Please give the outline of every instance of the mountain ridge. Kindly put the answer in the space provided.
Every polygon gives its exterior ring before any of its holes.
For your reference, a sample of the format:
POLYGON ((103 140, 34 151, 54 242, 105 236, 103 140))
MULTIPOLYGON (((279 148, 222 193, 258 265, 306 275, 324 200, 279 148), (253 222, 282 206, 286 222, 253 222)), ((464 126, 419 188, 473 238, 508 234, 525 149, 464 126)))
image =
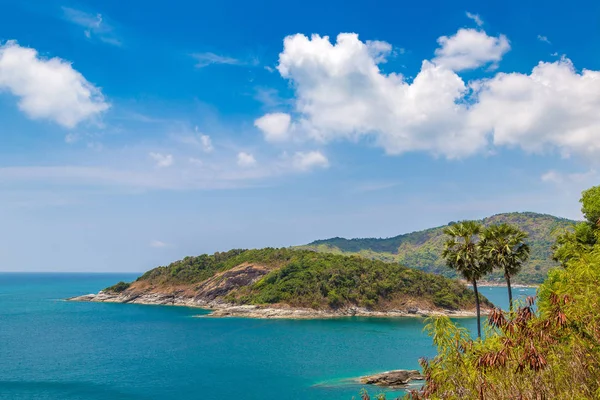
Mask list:
MULTIPOLYGON (((402 234, 387 238, 357 238, 349 239, 338 237, 327 239, 316 240, 308 244, 296 247, 321 252, 327 252, 337 254, 353 254, 372 259, 376 259, 388 262, 396 262, 409 267, 450 277, 456 277, 454 272, 446 267, 441 255, 444 240, 443 229, 457 221, 452 221, 445 225, 402 234)), ((532 212, 513 212, 497 214, 478 220, 487 226, 493 224, 506 222, 518 226, 529 234, 528 242, 531 248, 531 257, 524 265, 523 270, 515 278, 515 283, 523 283, 528 284, 541 282, 547 274, 550 269, 558 265, 551 257, 555 231, 572 226, 576 221, 547 214, 532 212)), ((491 281, 497 281, 502 280, 502 275, 496 272, 487 277, 491 281)))

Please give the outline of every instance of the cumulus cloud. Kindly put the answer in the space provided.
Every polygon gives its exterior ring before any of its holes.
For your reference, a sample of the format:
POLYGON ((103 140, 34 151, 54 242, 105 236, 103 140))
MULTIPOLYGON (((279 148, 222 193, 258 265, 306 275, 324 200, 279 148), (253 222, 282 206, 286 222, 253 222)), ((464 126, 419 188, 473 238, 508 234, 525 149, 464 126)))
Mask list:
POLYGON ((308 152, 296 152, 293 157, 292 164, 294 168, 300 171, 307 171, 314 168, 318 167, 323 168, 327 168, 329 164, 327 157, 318 151, 312 151, 308 152))
POLYGON ((594 157, 600 154, 600 89, 600 71, 585 70, 578 74, 570 60, 564 58, 555 62, 540 62, 530 74, 512 73, 500 73, 491 79, 481 82, 477 90, 478 101, 470 111, 471 123, 481 131, 492 131, 494 145, 518 146, 530 152, 542 152, 548 149, 557 149, 566 157, 577 154, 594 157))
POLYGON ((422 70, 410 84, 399 74, 383 74, 377 65, 390 47, 361 42, 356 34, 340 34, 333 45, 328 38, 314 35, 310 38, 298 34, 285 38, 283 51, 280 55, 278 69, 282 76, 290 80, 296 91, 295 107, 299 117, 293 124, 299 135, 322 142, 343 139, 357 140, 364 136, 370 136, 390 154, 398 154, 409 151, 422 150, 454 157, 472 153, 485 145, 485 138, 465 125, 466 104, 460 102, 467 90, 465 83, 453 71, 427 61, 423 62, 422 70))
POLYGON ((510 45, 506 35, 501 35, 497 37, 489 36, 483 31, 474 29, 459 29, 455 35, 451 36, 443 36, 438 39, 439 48, 435 52, 436 57, 432 60, 436 64, 457 71, 472 69, 492 63, 497 63, 501 60, 503 55, 510 50, 510 45))
POLYGON ((163 248, 168 246, 168 244, 164 242, 158 240, 154 240, 150 242, 150 246, 156 248, 163 248))
POLYGON ((379 67, 392 47, 360 41, 356 34, 339 34, 334 44, 328 37, 293 35, 286 38, 277 68, 282 76, 290 81, 295 91, 293 118, 281 120, 285 123, 274 124, 270 113, 254 122, 265 133, 265 138, 291 138, 309 140, 325 143, 337 140, 357 141, 367 138, 369 142, 381 147, 389 154, 400 154, 412 151, 422 151, 452 159, 493 150, 491 146, 519 147, 529 152, 559 151, 563 156, 582 155, 598 158, 600 149, 600 72, 588 70, 577 71, 570 60, 563 58, 554 62, 541 62, 528 73, 498 73, 490 78, 475 80, 467 83, 458 75, 457 70, 497 61, 509 47, 508 40, 502 35, 495 38, 478 31, 460 29, 457 34, 440 40, 443 49, 433 61, 424 60, 418 73, 412 81, 397 73, 384 74, 379 67), (457 51, 470 46, 454 46, 466 35, 476 39, 463 41, 472 45, 473 51, 457 51), (453 54, 466 56, 456 58, 453 54))
POLYGON ((284 113, 269 113, 255 120, 254 125, 263 132, 265 140, 271 142, 284 141, 289 139, 290 133, 291 115, 284 113))
POLYGON ((477 14, 466 12, 466 16, 470 19, 474 21, 477 25, 481 27, 484 23, 481 17, 477 14))
POLYGON ((19 98, 18 107, 32 119, 47 119, 69 128, 73 128, 82 121, 92 119, 108 109, 109 105, 99 89, 87 81, 84 76, 73 68, 70 63, 59 58, 45 59, 39 57, 36 49, 21 47, 14 41, 9 41, 0 47, 0 90, 6 90, 19 98))
POLYGON ((173 164, 174 160, 173 156, 170 154, 163 155, 165 154, 151 152, 149 155, 155 162, 156 163, 156 167, 161 168, 169 167, 173 164))
POLYGON ((239 152, 237 156, 237 163, 239 166, 246 167, 251 167, 256 166, 257 162, 252 154, 244 152, 239 152))

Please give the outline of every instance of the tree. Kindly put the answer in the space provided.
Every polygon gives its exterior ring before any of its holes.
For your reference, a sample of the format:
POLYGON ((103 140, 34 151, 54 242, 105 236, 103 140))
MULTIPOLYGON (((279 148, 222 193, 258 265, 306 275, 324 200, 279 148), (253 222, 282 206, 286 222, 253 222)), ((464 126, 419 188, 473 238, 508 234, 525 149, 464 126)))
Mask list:
POLYGON ((558 232, 555 245, 553 247, 553 258, 565 267, 572 261, 591 251, 595 244, 600 242, 600 186, 596 186, 582 192, 582 196, 580 200, 582 206, 581 210, 586 220, 573 225, 570 229, 565 229, 558 232))
POLYGON ((513 310, 513 306, 511 282, 510 278, 519 272, 524 262, 526 262, 529 256, 530 250, 529 246, 524 242, 528 234, 515 226, 504 223, 502 224, 489 226, 483 230, 482 236, 479 245, 482 255, 483 262, 492 267, 503 270, 505 279, 507 284, 510 309, 511 313, 513 310))
POLYGON ((582 208, 581 210, 584 216, 589 223, 596 228, 600 228, 600 186, 596 186, 582 192, 582 196, 580 200, 582 204, 582 208))
POLYGON ((480 234, 482 230, 482 225, 474 221, 462 221, 445 228, 444 232, 448 237, 444 245, 442 256, 446 261, 447 266, 457 271, 463 278, 472 283, 476 301, 478 337, 481 339, 480 301, 477 285, 478 280, 490 271, 490 267, 486 265, 482 261, 480 249, 478 243, 480 234))

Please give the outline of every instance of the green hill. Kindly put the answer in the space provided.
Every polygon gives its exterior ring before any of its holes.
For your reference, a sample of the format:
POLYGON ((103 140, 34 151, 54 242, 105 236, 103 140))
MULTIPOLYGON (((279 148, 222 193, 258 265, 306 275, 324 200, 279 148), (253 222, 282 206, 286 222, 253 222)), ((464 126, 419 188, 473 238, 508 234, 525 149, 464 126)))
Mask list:
MULTIPOLYGON (((440 256, 442 251, 444 241, 443 226, 383 239, 372 238, 358 239, 346 239, 337 237, 325 240, 318 240, 300 247, 320 252, 343 254, 355 254, 366 258, 398 263, 424 271, 451 277, 455 276, 454 272, 447 268, 440 256)), ((546 276, 549 269, 557 265, 551 258, 551 247, 554 242, 554 232, 558 229, 570 226, 574 221, 549 215, 529 212, 499 214, 480 220, 485 225, 504 223, 514 224, 529 233, 528 242, 531 248, 531 254, 521 273, 516 276, 515 283, 541 283, 546 276)), ((502 280, 500 273, 495 273, 489 276, 489 280, 502 280)))
MULTIPOLYGON (((199 303, 216 302, 231 304, 275 305, 330 310, 353 307, 363 307, 374 311, 405 310, 416 308, 434 310, 472 310, 474 306, 474 293, 458 281, 408 268, 395 263, 390 263, 353 256, 338 255, 304 250, 267 248, 258 250, 232 250, 228 252, 184 258, 169 265, 148 271, 131 284, 121 282, 103 291, 108 294, 118 294, 120 301, 129 302, 144 296, 152 295, 166 297, 175 296, 199 303)), ((489 302, 483 299, 484 307, 489 306, 489 302)))

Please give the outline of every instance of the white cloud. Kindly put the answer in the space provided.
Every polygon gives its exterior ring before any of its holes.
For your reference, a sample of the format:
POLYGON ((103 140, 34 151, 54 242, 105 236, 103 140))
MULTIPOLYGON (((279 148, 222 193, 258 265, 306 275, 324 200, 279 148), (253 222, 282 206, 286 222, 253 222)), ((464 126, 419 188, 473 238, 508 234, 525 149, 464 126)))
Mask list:
POLYGON ((301 171, 307 171, 316 167, 327 168, 329 165, 328 158, 318 151, 312 151, 308 152, 296 152, 293 157, 292 162, 294 168, 301 171))
POLYGON ((328 38, 314 35, 310 38, 300 34, 287 37, 279 61, 278 69, 283 78, 288 79, 295 90, 294 117, 279 125, 269 124, 272 114, 268 114, 256 121, 256 125, 271 134, 291 135, 299 141, 311 140, 324 143, 342 139, 356 141, 366 139, 371 143, 381 147, 389 154, 400 154, 412 151, 422 151, 451 158, 465 157, 476 153, 495 154, 495 146, 519 147, 528 152, 558 151, 562 156, 583 155, 598 161, 600 148, 600 71, 577 71, 570 60, 563 58, 555 62, 540 62, 530 74, 514 73, 498 73, 490 78, 475 80, 467 83, 453 70, 497 60, 508 47, 506 38, 491 38, 482 32, 461 30, 450 39, 440 41, 444 44, 467 33, 484 39, 484 43, 496 43, 495 57, 473 56, 470 60, 450 63, 423 61, 421 69, 411 82, 399 73, 383 74, 377 62, 383 62, 388 47, 360 41, 356 34, 340 34, 334 44, 328 38))
POLYGON ((170 154, 162 155, 164 154, 151 152, 149 155, 155 162, 156 163, 156 167, 161 168, 169 167, 173 164, 174 160, 173 156, 170 154))
POLYGON ((84 28, 84 34, 89 40, 93 37, 97 38, 102 42, 116 46, 122 46, 121 42, 114 33, 114 28, 104 20, 102 14, 93 14, 67 7, 62 7, 64 18, 70 22, 84 28))
POLYGON ((150 242, 150 246, 156 248, 163 248, 168 246, 168 244, 164 242, 158 240, 154 240, 150 242))
POLYGON ((548 44, 552 44, 551 43, 548 38, 548 37, 542 35, 538 35, 537 38, 539 41, 544 42, 548 44))
POLYGON ((207 152, 212 152, 214 149, 210 136, 206 135, 200 135, 200 141, 203 151, 209 153, 207 152))
POLYGON ((223 65, 246 66, 255 66, 259 65, 259 60, 255 57, 251 57, 247 59, 240 59, 222 55, 220 55, 210 52, 206 52, 202 53, 193 53, 189 55, 197 61, 195 68, 203 68, 212 65, 216 65, 220 64, 223 65))
POLYGON ((555 170, 551 170, 545 173, 541 177, 541 181, 546 182, 560 184, 566 183, 575 184, 585 184, 582 186, 590 186, 597 183, 598 173, 594 168, 590 170, 585 172, 569 173, 562 173, 555 170))
POLYGON ((484 31, 472 29, 459 29, 455 35, 451 36, 443 36, 438 39, 438 43, 441 47, 435 50, 436 57, 432 60, 436 64, 457 71, 472 69, 491 63, 497 63, 501 60, 503 55, 510 50, 510 45, 506 35, 501 35, 498 37, 488 36, 484 31))
POLYGON ((585 70, 578 74, 570 60, 564 58, 553 63, 540 62, 529 75, 518 73, 500 73, 488 80, 481 82, 477 90, 478 102, 472 108, 470 112, 471 123, 483 132, 492 132, 494 145, 518 146, 530 152, 542 152, 548 149, 558 149, 563 156, 567 157, 573 154, 583 155, 592 158, 600 155, 600 85, 600 71, 585 70))
POLYGON ((203 152, 208 153, 212 152, 214 149, 211 138, 211 136, 200 133, 198 127, 194 128, 195 133, 180 135, 176 134, 172 135, 173 139, 183 144, 195 146, 200 148, 203 152))
POLYGON ((481 27, 484 23, 480 16, 477 14, 466 12, 466 16, 470 19, 472 19, 477 25, 481 27))
POLYGON ((467 106, 462 100, 467 90, 465 83, 452 71, 427 61, 423 62, 422 70, 409 84, 401 74, 383 74, 377 64, 389 47, 361 42, 356 34, 340 34, 333 45, 328 38, 314 35, 310 38, 298 34, 286 38, 279 62, 278 69, 283 77, 290 80, 296 92, 295 107, 299 117, 297 121, 293 121, 294 133, 303 138, 326 142, 338 139, 356 140, 365 136, 371 137, 391 155, 418 150, 455 157, 471 154, 486 145, 485 137, 465 125, 467 106))
POLYGON ((562 183, 564 180, 563 175, 554 170, 550 170, 541 176, 541 180, 544 182, 562 183))
POLYGON ((237 156, 237 163, 239 166, 246 167, 251 167, 256 166, 257 162, 253 155, 245 152, 239 152, 237 156))
POLYGON ((239 65, 243 63, 235 58, 219 55, 209 52, 204 53, 197 53, 191 54, 192 58, 196 59, 197 62, 195 66, 198 68, 202 68, 214 64, 239 65))
POLYGON ((72 128, 83 121, 92 119, 108 109, 109 105, 99 89, 87 81, 82 74, 72 68, 70 63, 59 58, 45 59, 39 57, 36 50, 19 46, 15 41, 9 41, 0 47, 0 90, 7 90, 19 98, 18 107, 32 119, 49 119, 68 128, 72 128))
POLYGON ((288 140, 290 136, 290 132, 289 132, 291 120, 291 115, 284 113, 268 113, 254 121, 254 125, 263 132, 265 140, 271 142, 275 142, 288 140))
MULTIPOLYGON (((387 57, 391 55, 393 49, 392 45, 386 42, 382 41, 371 41, 367 40, 365 44, 369 54, 376 64, 384 63, 387 62, 387 57)), ((401 52, 404 52, 404 49, 400 49, 401 52)))
POLYGON ((551 193, 550 197, 556 202, 562 202, 569 211, 568 212, 572 218, 580 219, 581 215, 578 211, 573 215, 574 207, 567 207, 566 204, 576 204, 582 191, 592 186, 597 185, 600 180, 600 173, 594 169, 583 172, 578 172, 570 173, 551 170, 542 175, 541 179, 545 184, 550 185, 551 193))

